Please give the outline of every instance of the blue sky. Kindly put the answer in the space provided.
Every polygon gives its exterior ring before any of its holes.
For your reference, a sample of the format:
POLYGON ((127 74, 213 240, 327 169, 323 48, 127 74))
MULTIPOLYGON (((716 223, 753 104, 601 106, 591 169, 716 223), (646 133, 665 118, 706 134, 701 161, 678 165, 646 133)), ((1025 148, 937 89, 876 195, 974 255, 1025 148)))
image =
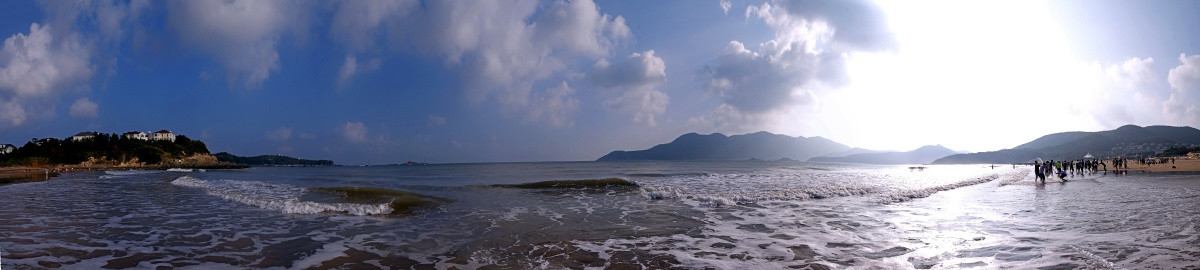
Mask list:
POLYGON ((763 130, 795 136, 822 136, 856 147, 905 151, 930 143, 973 152, 1007 148, 1052 132, 1111 129, 1125 124, 1200 125, 1200 17, 1188 14, 1200 9, 1195 1, 805 1, 513 1, 466 1, 6 1, 0 5, 0 142, 20 145, 34 137, 66 137, 80 131, 120 132, 167 129, 207 142, 210 149, 243 155, 278 154, 334 160, 346 164, 380 164, 406 161, 460 162, 592 160, 612 150, 644 149, 688 132, 740 134, 763 130))

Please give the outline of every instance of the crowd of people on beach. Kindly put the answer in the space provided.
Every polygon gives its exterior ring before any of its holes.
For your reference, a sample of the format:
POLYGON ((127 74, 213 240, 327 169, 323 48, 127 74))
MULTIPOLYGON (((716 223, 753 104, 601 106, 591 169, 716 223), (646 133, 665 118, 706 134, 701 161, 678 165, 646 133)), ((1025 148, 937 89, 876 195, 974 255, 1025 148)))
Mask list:
MULTIPOLYGON (((1067 181, 1067 177, 1081 177, 1094 174, 1100 171, 1108 172, 1109 168, 1107 163, 1099 159, 1083 159, 1068 161, 1054 161, 1056 160, 1042 161, 1033 162, 1036 180, 1045 183, 1047 177, 1052 175, 1056 176, 1062 181, 1067 181)), ((1122 168, 1128 169, 1127 161, 1119 158, 1114 158, 1109 163, 1113 164, 1113 169, 1118 170, 1122 168)))

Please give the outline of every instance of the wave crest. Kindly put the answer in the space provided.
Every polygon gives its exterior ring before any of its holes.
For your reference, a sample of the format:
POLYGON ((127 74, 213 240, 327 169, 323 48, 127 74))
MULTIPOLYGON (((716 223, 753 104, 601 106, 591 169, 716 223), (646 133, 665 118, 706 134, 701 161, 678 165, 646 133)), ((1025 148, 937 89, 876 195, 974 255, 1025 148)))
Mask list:
POLYGON ((299 198, 305 193, 305 189, 299 187, 251 181, 219 180, 204 180, 187 176, 183 176, 171 181, 173 185, 203 189, 206 193, 223 199, 289 214, 315 214, 325 212, 345 213, 353 215, 373 215, 390 214, 395 210, 388 203, 365 204, 359 203, 341 203, 304 201, 299 198))

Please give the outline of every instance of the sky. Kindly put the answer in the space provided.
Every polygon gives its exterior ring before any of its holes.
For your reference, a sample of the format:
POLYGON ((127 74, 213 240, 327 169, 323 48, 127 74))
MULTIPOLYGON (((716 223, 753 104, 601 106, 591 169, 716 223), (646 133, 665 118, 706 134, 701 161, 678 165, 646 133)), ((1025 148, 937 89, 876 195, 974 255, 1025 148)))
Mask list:
POLYGON ((1198 1, 607 1, 515 0, 493 1, 224 1, 2 1, 0 10, 0 142, 21 145, 33 138, 66 137, 82 131, 117 132, 167 130, 206 142, 211 151, 245 155, 278 154, 350 164, 383 164, 407 162, 492 162, 593 160, 613 150, 643 150, 689 132, 739 134, 763 131, 803 137, 821 136, 857 148, 906 151, 934 143, 965 152, 1006 149, 1054 132, 1108 130, 1127 124, 1200 126, 1200 21, 1198 1))

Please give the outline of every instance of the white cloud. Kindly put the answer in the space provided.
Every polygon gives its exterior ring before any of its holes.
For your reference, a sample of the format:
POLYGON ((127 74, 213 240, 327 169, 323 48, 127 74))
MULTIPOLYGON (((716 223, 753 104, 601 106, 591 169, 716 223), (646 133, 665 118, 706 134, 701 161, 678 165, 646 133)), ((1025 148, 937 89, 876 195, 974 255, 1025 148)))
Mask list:
POLYGON ((651 126, 656 126, 655 115, 664 113, 669 102, 669 98, 666 94, 654 89, 646 87, 640 87, 626 92, 616 98, 605 101, 604 105, 611 110, 626 112, 633 114, 632 122, 641 123, 651 126))
POLYGON ((579 101, 571 96, 576 92, 564 81, 557 87, 551 88, 535 95, 531 101, 528 110, 528 115, 527 119, 533 121, 545 121, 554 126, 563 127, 574 126, 574 121, 570 120, 570 114, 578 109, 579 101))
POLYGON ((845 62, 852 53, 893 50, 896 46, 895 38, 887 26, 882 10, 869 1, 796 1, 780 0, 746 8, 746 18, 763 20, 774 32, 774 38, 758 45, 755 50, 748 49, 741 41, 732 41, 718 55, 714 63, 701 69, 699 73, 705 81, 704 88, 723 102, 710 116, 693 118, 692 124, 707 124, 730 128, 734 126, 722 122, 749 119, 768 119, 794 107, 814 104, 821 94, 849 84, 845 62))
POLYGON ((698 132, 705 132, 707 133, 718 132, 743 133, 763 131, 762 126, 774 119, 776 115, 770 114, 758 114, 748 115, 727 104, 721 104, 713 112, 707 115, 690 118, 687 123, 690 128, 698 132))
POLYGON ((594 84, 606 88, 621 88, 625 91, 619 96, 604 102, 605 106, 610 110, 628 113, 633 116, 632 121, 650 126, 656 126, 655 115, 664 113, 670 98, 664 93, 655 89, 667 80, 665 70, 666 66, 664 61, 655 55, 653 49, 639 53, 634 53, 622 61, 615 63, 611 63, 602 59, 598 61, 593 70, 588 76, 594 84))
POLYGON ((341 68, 339 71, 338 83, 340 87, 345 85, 350 78, 357 74, 365 72, 370 72, 378 69, 381 64, 381 60, 377 58, 370 59, 363 63, 359 63, 356 56, 351 55, 347 55, 341 68))
POLYGON ((97 117, 98 113, 98 105, 87 98, 80 98, 75 101, 70 107, 69 113, 72 117, 83 118, 93 118, 97 117))
POLYGON ((1115 128, 1123 125, 1135 123, 1163 123, 1162 103, 1167 99, 1168 93, 1160 89, 1159 83, 1162 82, 1163 74, 1152 70, 1154 59, 1133 57, 1121 63, 1102 68, 1096 63, 1087 69, 1096 77, 1082 79, 1078 86, 1088 88, 1084 94, 1076 94, 1067 105, 1089 116, 1100 128, 1115 128), (1099 85, 1089 87, 1087 82, 1095 82, 1099 85))
POLYGON ((338 37, 338 40, 349 46, 351 52, 358 52, 373 47, 377 41, 380 27, 386 23, 396 23, 397 19, 406 15, 420 3, 416 1, 408 0, 392 1, 394 0, 370 1, 339 1, 330 29, 331 35, 338 37))
POLYGON ((1169 70, 1167 79, 1172 91, 1168 100, 1163 106, 1163 110, 1170 115, 1178 119, 1182 123, 1190 125, 1200 125, 1200 55, 1194 55, 1180 54, 1179 59, 1181 64, 1169 70))
POLYGON ((0 52, 0 129, 9 126, 19 126, 32 119, 47 118, 53 116, 53 107, 59 93, 74 89, 86 89, 86 82, 93 76, 93 68, 90 62, 90 49, 77 34, 62 31, 58 32, 52 31, 49 25, 43 26, 33 22, 28 34, 18 33, 6 39, 3 48, 0 52), (64 33, 59 36, 54 33, 64 33))
POLYGON ((429 3, 426 25, 417 36, 423 37, 417 41, 426 48, 442 54, 451 65, 460 67, 464 79, 470 89, 467 94, 468 99, 477 102, 493 97, 502 105, 508 107, 522 107, 533 98, 531 88, 538 82, 566 69, 567 63, 578 57, 598 58, 607 54, 615 43, 629 36, 629 30, 620 16, 614 18, 600 13, 594 3, 589 0, 567 2, 557 1, 539 13, 537 1, 493 2, 476 2, 438 1, 429 3))
POLYGON ((420 52, 442 57, 448 67, 457 70, 465 85, 464 97, 473 104, 493 100, 498 103, 501 111, 543 116, 536 118, 549 121, 553 117, 544 117, 547 111, 532 104, 553 96, 565 101, 575 99, 556 95, 564 92, 561 88, 536 90, 551 85, 571 66, 582 59, 592 61, 608 56, 619 42, 628 39, 631 35, 623 17, 603 14, 592 0, 570 1, 556 1, 546 4, 531 0, 499 1, 429 1, 419 5, 415 3, 363 3, 339 5, 332 31, 346 31, 347 43, 351 52, 361 51, 375 46, 375 42, 386 42, 389 49, 415 49, 420 52), (372 35, 377 32, 386 32, 386 40, 378 40, 372 35))
POLYGON ((602 59, 598 61, 589 77, 593 83, 599 86, 609 88, 637 86, 643 86, 656 83, 661 83, 666 81, 665 62, 660 58, 654 55, 654 50, 650 50, 640 53, 633 53, 623 61, 616 63, 611 63, 602 59))
POLYGON ((348 122, 339 127, 339 132, 347 141, 357 143, 364 142, 368 140, 367 136, 368 130, 366 126, 361 122, 348 122))
MULTIPOLYGON (((135 22, 143 12, 149 8, 152 3, 148 0, 134 0, 129 2, 119 1, 41 1, 40 3, 48 14, 47 23, 51 25, 76 27, 82 24, 93 25, 98 32, 101 40, 111 43, 116 43, 126 36, 129 29, 137 28, 135 22)), ((76 31, 68 27, 57 29, 64 32, 55 33, 59 34, 69 31, 76 31)))
POLYGON ((280 127, 274 130, 268 131, 265 135, 267 139, 275 141, 286 141, 292 137, 292 129, 288 127, 280 127))
POLYGON ((727 16, 729 12, 729 11, 732 6, 732 5, 731 1, 727 0, 720 0, 719 3, 720 6, 723 11, 727 16))
POLYGON ((763 113, 798 103, 807 103, 810 96, 806 87, 815 87, 811 83, 815 83, 823 65, 822 54, 805 51, 804 44, 797 43, 789 44, 780 44, 773 40, 760 46, 761 53, 747 50, 742 43, 733 40, 718 56, 716 65, 704 67, 700 73, 708 79, 705 85, 706 90, 722 99, 725 103, 738 110, 748 113, 763 113))
POLYGON ((247 88, 258 88, 269 78, 270 74, 280 68, 279 54, 276 48, 278 42, 288 30, 302 31, 307 25, 303 6, 305 2, 275 1, 233 0, 231 1, 188 1, 170 2, 168 18, 170 23, 180 34, 184 42, 204 52, 212 55, 226 67, 228 82, 232 85, 236 82, 247 88))
POLYGON ((822 1, 778 0, 758 6, 748 6, 746 13, 747 17, 755 17, 763 19, 766 23, 776 30, 777 39, 782 43, 789 43, 801 40, 808 41, 828 41, 835 51, 877 51, 895 49, 897 39, 888 27, 884 11, 870 0, 822 1))

